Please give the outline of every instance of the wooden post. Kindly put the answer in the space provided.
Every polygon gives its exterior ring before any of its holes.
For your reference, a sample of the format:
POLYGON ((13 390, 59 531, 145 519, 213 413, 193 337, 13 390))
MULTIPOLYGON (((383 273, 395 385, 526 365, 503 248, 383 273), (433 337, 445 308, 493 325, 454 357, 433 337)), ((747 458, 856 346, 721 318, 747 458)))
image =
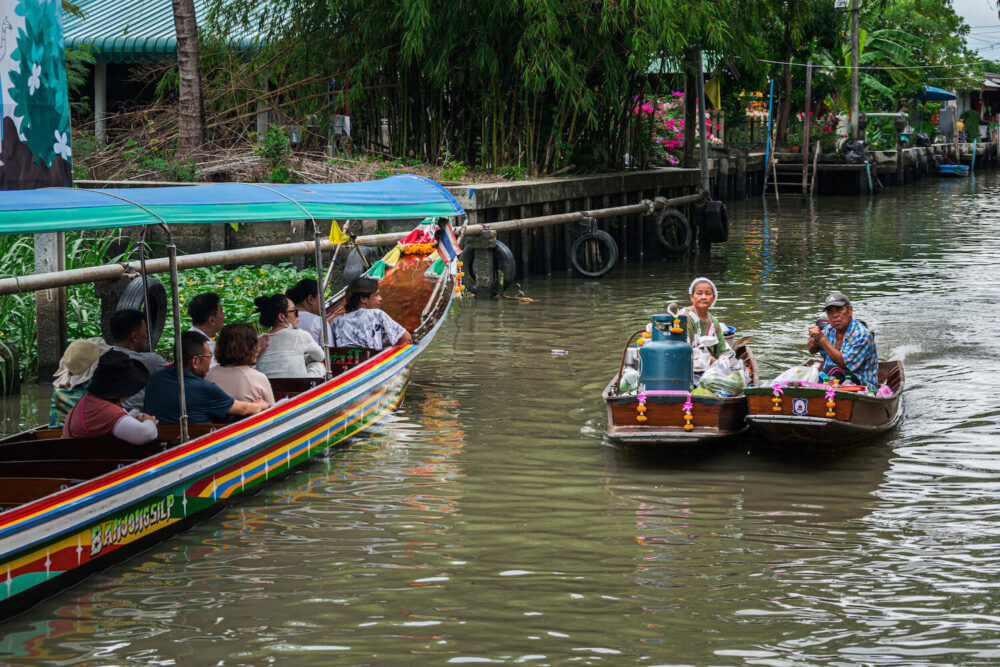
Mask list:
POLYGON ((955 100, 951 108, 952 112, 953 144, 954 156, 956 164, 960 164, 960 156, 958 142, 958 130, 957 125, 958 121, 957 110, 957 100, 955 100))
POLYGON ((94 81, 94 104, 95 126, 95 136, 98 143, 105 144, 107 139, 106 119, 107 115, 106 95, 107 87, 106 82, 107 64, 103 62, 99 62, 95 64, 94 81))
POLYGON ((859 116, 860 112, 859 99, 859 0, 852 0, 851 7, 851 68, 850 91, 851 95, 850 106, 850 137, 853 142, 859 139, 859 116))
POLYGON ((700 155, 701 187, 704 192, 710 192, 710 175, 708 169, 707 136, 707 129, 705 120, 706 112, 704 85, 703 51, 698 50, 696 57, 696 69, 698 100, 698 118, 697 123, 700 141, 699 145, 700 155))
MULTIPOLYGON (((39 381, 49 381, 57 369, 63 352, 66 346, 67 331, 66 312, 66 287, 52 287, 36 292, 35 313, 37 324, 38 361, 37 365, 39 381)), ((65 270, 65 241, 63 232, 35 234, 35 273, 48 273, 65 270)))
POLYGON ((812 61, 807 61, 806 77, 805 100, 805 110, 802 149, 802 195, 805 196, 808 192, 808 177, 811 115, 811 99, 812 61))

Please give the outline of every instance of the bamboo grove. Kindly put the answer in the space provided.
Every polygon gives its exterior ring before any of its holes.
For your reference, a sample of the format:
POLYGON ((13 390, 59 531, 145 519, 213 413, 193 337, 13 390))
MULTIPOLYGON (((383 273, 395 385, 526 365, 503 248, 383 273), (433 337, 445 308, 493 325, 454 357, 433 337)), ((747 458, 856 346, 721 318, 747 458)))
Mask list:
POLYGON ((761 21, 759 4, 751 0, 624 0, 618 3, 589 0, 306 0, 216 0, 206 27, 210 33, 225 35, 237 24, 250 24, 275 37, 259 48, 246 65, 258 82, 238 89, 287 90, 291 81, 306 82, 294 91, 294 115, 322 126, 334 112, 351 115, 352 142, 358 149, 434 162, 453 160, 491 171, 515 164, 533 174, 548 174, 571 162, 581 169, 621 165, 627 153, 643 164, 651 130, 634 121, 635 100, 652 92, 656 82, 646 71, 655 58, 681 56, 698 47, 752 63, 755 41, 749 28, 761 21))

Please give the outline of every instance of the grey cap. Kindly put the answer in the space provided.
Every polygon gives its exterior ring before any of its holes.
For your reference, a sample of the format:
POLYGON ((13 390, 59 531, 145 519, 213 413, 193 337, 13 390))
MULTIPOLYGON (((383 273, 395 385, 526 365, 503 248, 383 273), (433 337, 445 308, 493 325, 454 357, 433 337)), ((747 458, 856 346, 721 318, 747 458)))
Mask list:
POLYGON ((833 291, 827 298, 825 302, 824 308, 835 306, 840 307, 850 305, 850 301, 848 297, 839 291, 833 291))

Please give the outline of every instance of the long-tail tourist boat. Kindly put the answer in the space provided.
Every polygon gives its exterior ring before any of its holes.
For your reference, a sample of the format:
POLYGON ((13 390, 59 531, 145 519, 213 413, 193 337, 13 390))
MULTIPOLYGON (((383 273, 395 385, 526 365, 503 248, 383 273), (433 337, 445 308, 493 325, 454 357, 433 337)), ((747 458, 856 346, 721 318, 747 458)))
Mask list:
MULTIPOLYGON (((262 484, 370 427, 389 413, 402 401, 412 366, 431 341, 447 313, 456 287, 455 237, 448 219, 465 215, 450 193, 431 181, 413 176, 398 176, 374 182, 292 186, 233 184, 118 190, 48 190, 0 193, 0 234, 29 233, 161 224, 167 232, 173 294, 175 342, 180 338, 176 251, 166 223, 262 222, 306 218, 314 222, 318 261, 321 244, 316 219, 435 219, 419 226, 367 271, 380 282, 381 308, 409 331, 414 342, 377 351, 355 350, 328 360, 326 378, 276 379, 271 382, 277 405, 233 423, 187 426, 183 411, 180 426, 160 425, 158 441, 140 447, 111 438, 65 439, 57 429, 38 428, 0 441, 0 617, 17 613, 96 570, 123 559, 220 508, 229 499, 258 489, 262 484)), ((342 309, 343 291, 326 302, 330 314, 342 309)), ((0 294, 14 291, 9 280, 0 280, 0 294)), ((323 285, 323 265, 317 261, 318 285, 323 285)), ((45 274, 54 282, 60 274, 45 274)))
POLYGON ((902 416, 902 395, 904 388, 903 366, 898 360, 878 363, 878 390, 874 395, 863 387, 809 382, 772 383, 746 389, 749 408, 747 420, 752 430, 766 445, 789 451, 807 453, 835 452, 873 440, 896 427, 902 416))
MULTIPOLYGON (((744 392, 733 396, 692 394, 691 349, 683 329, 687 319, 680 315, 675 323, 673 315, 655 315, 650 333, 643 329, 633 333, 626 344, 618 372, 606 387, 602 395, 607 411, 606 436, 614 443, 635 448, 648 448, 652 450, 690 452, 710 449, 746 431, 747 400, 744 392), (638 367, 638 385, 626 388, 622 382, 629 356, 638 367), (636 340, 643 340, 636 354, 632 345, 636 340), (658 363, 664 358, 674 362, 658 363)), ((757 381, 757 364, 749 345, 737 342, 735 348, 736 358, 743 363, 751 384, 757 381)))

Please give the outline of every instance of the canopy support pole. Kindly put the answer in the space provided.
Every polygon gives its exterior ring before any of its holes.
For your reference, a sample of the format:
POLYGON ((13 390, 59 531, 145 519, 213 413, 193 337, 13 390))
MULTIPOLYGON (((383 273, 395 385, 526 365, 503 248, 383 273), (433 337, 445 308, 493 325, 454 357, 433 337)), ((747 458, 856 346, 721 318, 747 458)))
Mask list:
POLYGON ((147 280, 146 257, 146 244, 145 237, 147 229, 145 224, 140 231, 140 272, 143 289, 143 303, 146 323, 147 325, 147 346, 150 353, 154 352, 153 331, 151 314, 149 304, 149 292, 147 280))
POLYGON ((179 288, 179 281, 177 263, 177 249, 167 224, 161 224, 167 236, 167 247, 170 270, 170 279, 172 294, 174 337, 175 344, 174 363, 177 372, 179 392, 179 409, 180 443, 189 441, 188 424, 188 418, 186 410, 186 396, 184 384, 184 369, 182 345, 182 337, 180 317, 179 288))
POLYGON ((315 246, 315 263, 317 275, 317 305, 321 322, 321 344, 324 354, 325 377, 326 381, 332 379, 332 372, 329 345, 331 341, 328 340, 328 322, 326 316, 325 293, 325 282, 323 274, 322 251, 322 235, 316 222, 312 220, 314 230, 315 246))

